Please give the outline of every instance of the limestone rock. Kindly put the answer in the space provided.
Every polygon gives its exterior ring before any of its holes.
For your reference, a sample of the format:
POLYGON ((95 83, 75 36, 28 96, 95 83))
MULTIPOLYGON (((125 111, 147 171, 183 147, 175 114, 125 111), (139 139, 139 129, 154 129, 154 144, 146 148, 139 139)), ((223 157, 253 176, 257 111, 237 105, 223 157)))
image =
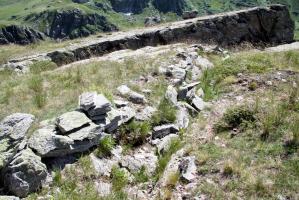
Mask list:
POLYGON ((179 169, 181 176, 181 180, 185 182, 189 183, 195 180, 197 172, 197 169, 195 161, 195 156, 190 156, 182 159, 179 165, 179 169))
POLYGON ((178 104, 177 103, 177 98, 178 94, 175 88, 171 85, 170 84, 167 88, 165 95, 165 98, 174 105, 178 104))
POLYGON ((152 139, 162 138, 170 134, 177 134, 179 131, 178 127, 176 125, 172 124, 166 124, 168 125, 157 126, 153 128, 152 137, 152 139))
POLYGON ((66 134, 66 133, 74 131, 79 129, 87 125, 91 122, 85 114, 81 112, 76 111, 72 111, 64 114, 57 118, 56 122, 56 126, 58 127, 62 134, 66 134))
POLYGON ((4 170, 4 183, 8 190, 13 194, 19 197, 26 197, 29 193, 34 192, 40 188, 42 184, 45 180, 47 176, 47 170, 46 165, 41 162, 41 158, 33 153, 31 149, 25 149, 20 152, 14 156, 12 160, 4 170))
POLYGON ((16 153, 16 152, 24 147, 26 143, 25 137, 27 132, 32 124, 35 118, 33 115, 20 113, 16 113, 11 115, 4 118, 0 123, 0 147, 1 145, 0 152, 0 170, 3 168, 16 153))

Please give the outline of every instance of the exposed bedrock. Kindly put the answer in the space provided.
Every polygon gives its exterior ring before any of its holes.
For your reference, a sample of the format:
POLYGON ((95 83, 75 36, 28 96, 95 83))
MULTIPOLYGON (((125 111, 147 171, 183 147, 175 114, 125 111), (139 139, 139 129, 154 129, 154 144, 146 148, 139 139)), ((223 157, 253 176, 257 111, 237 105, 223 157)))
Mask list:
MULTIPOLYGON (((222 46, 227 46, 236 45, 245 42, 256 44, 261 44, 274 45, 288 43, 292 43, 294 36, 294 22, 291 18, 287 7, 282 5, 274 5, 264 8, 259 7, 216 15, 196 18, 184 21, 176 22, 168 26, 162 26, 149 28, 145 30, 133 31, 125 33, 118 33, 104 38, 100 38, 88 43, 50 52, 44 55, 38 55, 53 62, 60 66, 82 60, 112 52, 125 49, 138 49, 147 46, 167 45, 167 44, 190 41, 194 43, 199 43, 216 44, 222 46)), ((17 66, 33 58, 20 58, 22 59, 12 61, 1 67, 14 69, 17 66)))
POLYGON ((173 23, 170 27, 161 27, 149 29, 140 33, 127 34, 122 37, 104 39, 84 46, 72 48, 68 50, 57 51, 49 53, 48 56, 58 65, 62 65, 89 58, 93 56, 100 56, 106 53, 124 49, 136 49, 148 46, 164 45, 178 42, 191 41, 203 43, 215 43, 224 46, 238 44, 243 42, 258 43, 265 43, 273 45, 292 42, 294 35, 294 23, 291 18, 288 10, 286 6, 278 5, 273 5, 267 8, 253 8, 251 9, 211 16, 173 23))
POLYGON ((11 25, 9 26, 5 26, 1 28, 0 29, 0 45, 5 44, 7 44, 11 43, 25 45, 37 42, 41 40, 44 40, 45 38, 44 34, 31 28, 30 28, 23 26, 11 25))

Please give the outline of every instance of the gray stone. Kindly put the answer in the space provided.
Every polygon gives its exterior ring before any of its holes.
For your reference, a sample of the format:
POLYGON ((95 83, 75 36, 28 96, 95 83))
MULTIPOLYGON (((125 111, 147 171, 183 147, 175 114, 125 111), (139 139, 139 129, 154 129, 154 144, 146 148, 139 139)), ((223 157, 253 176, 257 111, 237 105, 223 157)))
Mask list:
POLYGON ((146 106, 142 111, 137 113, 135 117, 136 120, 141 121, 145 121, 150 120, 152 116, 157 110, 156 108, 150 106, 146 106))
POLYGON ((46 128, 39 129, 35 131, 28 141, 28 146, 32 149, 39 155, 42 157, 57 157, 62 156, 67 154, 70 150, 71 145, 75 143, 74 142, 73 140, 66 136, 58 135, 56 135, 55 128, 56 127, 44 127, 46 128))
POLYGON ((105 125, 105 130, 110 133, 116 130, 120 124, 122 119, 122 113, 119 111, 115 109, 113 109, 107 113, 107 115, 105 125))
POLYGON ((91 122, 89 118, 83 113, 78 111, 73 111, 64 114, 57 118, 56 122, 56 126, 58 127, 62 134, 66 134, 66 133, 74 131, 79 129, 87 125, 91 122))
POLYGON ((26 140, 25 138, 26 134, 33 122, 35 117, 33 115, 20 113, 16 113, 11 115, 4 118, 0 123, 0 171, 16 153, 19 150, 23 148, 26 144, 26 140))
POLYGON ((87 111, 92 108, 95 107, 95 101, 97 100, 95 100, 97 96, 97 93, 95 92, 86 92, 82 94, 81 94, 79 98, 79 105, 80 109, 85 110, 83 111, 87 111))
POLYGON ((69 152, 67 152, 67 154, 78 153, 84 152, 88 150, 92 147, 97 146, 105 134, 102 127, 95 124, 91 123, 91 125, 83 128, 67 136, 75 142, 69 147, 71 148, 69 152))
POLYGON ((53 127, 49 127, 37 130, 33 134, 30 138, 28 142, 29 147, 35 151, 42 157, 59 157, 75 153, 79 153, 84 152, 88 150, 92 147, 98 145, 99 141, 104 135, 102 127, 91 123, 90 125, 80 129, 75 132, 70 134, 67 136, 57 135, 53 127))
POLYGON ((192 105, 196 110, 201 111, 205 108, 205 103, 202 98, 201 98, 197 96, 194 96, 196 97, 192 99, 192 105))
POLYGON ((94 100, 94 106, 88 110, 87 111, 88 114, 92 120, 97 116, 102 115, 104 115, 111 110, 111 103, 105 96, 101 94, 97 94, 94 100))
POLYGON ((178 94, 175 88, 171 85, 170 84, 167 88, 165 95, 165 98, 174 105, 178 104, 177 103, 177 98, 178 94))
POLYGON ((190 156, 182 159, 179 165, 179 171, 181 176, 181 180, 185 182, 189 183, 195 180, 196 178, 197 173, 197 169, 195 161, 195 156, 190 156))
POLYGON ((20 152, 14 156, 12 160, 4 170, 3 175, 4 173, 4 184, 7 188, 9 192, 19 197, 26 197, 29 193, 37 191, 41 187, 43 182, 46 180, 47 174, 47 170, 46 165, 41 162, 41 158, 33 153, 33 151, 29 149, 25 149, 20 152))
POLYGON ((168 125, 157 126, 153 128, 152 137, 152 139, 162 138, 170 134, 176 134, 179 132, 179 128, 176 125, 172 124, 166 124, 168 125))

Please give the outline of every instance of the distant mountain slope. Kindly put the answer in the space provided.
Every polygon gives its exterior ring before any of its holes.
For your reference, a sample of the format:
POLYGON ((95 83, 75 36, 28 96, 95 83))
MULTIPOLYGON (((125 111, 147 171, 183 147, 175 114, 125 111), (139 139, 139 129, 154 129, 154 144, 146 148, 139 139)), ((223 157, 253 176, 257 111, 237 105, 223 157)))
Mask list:
POLYGON ((43 32, 47 35, 54 38, 73 38, 85 36, 92 34, 96 32, 117 30, 118 28, 122 30, 138 26, 143 26, 144 19, 149 16, 161 15, 163 21, 169 21, 178 20, 181 14, 186 10, 198 10, 200 15, 205 15, 234 10, 247 7, 262 6, 273 3, 279 3, 288 5, 294 18, 299 22, 299 0, 171 0, 173 1, 165 0, 0 0, 0 24, 5 25, 13 24, 30 26, 38 30, 43 32), (63 16, 65 20, 59 20, 63 16), (66 24, 72 24, 71 28, 66 24), (68 19, 67 23, 63 22, 68 19))

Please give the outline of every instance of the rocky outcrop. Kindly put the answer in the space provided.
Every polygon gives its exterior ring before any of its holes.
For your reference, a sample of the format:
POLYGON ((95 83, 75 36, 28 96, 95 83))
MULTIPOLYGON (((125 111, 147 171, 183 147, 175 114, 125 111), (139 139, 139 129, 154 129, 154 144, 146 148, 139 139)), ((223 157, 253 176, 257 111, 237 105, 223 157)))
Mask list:
MULTIPOLYGON (((59 66, 86 59, 96 56, 101 56, 107 53, 125 49, 138 49, 147 46, 155 46, 187 41, 193 41, 199 43, 215 43, 221 46, 237 45, 243 42, 249 42, 255 44, 262 44, 273 45, 292 42, 294 38, 294 23, 290 16, 289 12, 286 6, 278 5, 274 5, 264 8, 255 8, 239 11, 226 13, 218 15, 203 17, 192 19, 186 21, 176 22, 171 25, 158 27, 149 28, 145 30, 136 31, 109 37, 101 38, 80 46, 73 46, 66 49, 62 49, 47 53, 44 57, 54 62, 59 66)), ((9 63, 4 67, 9 68, 18 65, 18 59, 11 64, 9 63)), ((22 64, 25 59, 23 58, 19 60, 22 64)), ((75 25, 68 21, 69 24, 75 25)), ((60 29, 65 30, 61 26, 60 29)))
POLYGON ((132 13, 137 14, 142 12, 145 7, 147 7, 150 1, 151 0, 110 0, 113 10, 115 10, 117 12, 128 13, 132 13))
POLYGON ((33 153, 31 149, 25 149, 19 153, 14 156, 13 159, 9 164, 4 170, 3 175, 4 173, 4 185, 7 187, 8 191, 19 197, 26 197, 28 194, 37 190, 41 187, 47 176, 47 170, 46 165, 41 162, 41 158, 33 153))
POLYGON ((84 37, 93 34, 97 32, 105 32, 116 31, 117 27, 109 22, 105 17, 95 13, 94 14, 86 13, 78 8, 73 10, 68 10, 62 11, 58 10, 50 11, 45 11, 38 14, 33 14, 26 17, 26 21, 32 23, 35 28, 44 32, 48 36, 55 39, 61 39, 68 38, 72 39, 80 37, 84 37))
POLYGON ((225 14, 192 19, 185 22, 177 22, 168 27, 153 28, 139 33, 127 34, 122 37, 109 38, 84 46, 72 48, 65 50, 48 53, 48 55, 57 65, 61 65, 89 58, 93 56, 100 56, 106 53, 124 49, 136 49, 147 46, 153 46, 191 40, 203 43, 216 43, 225 46, 238 44, 244 42, 259 43, 276 44, 292 42, 294 34, 294 23, 291 18, 287 7, 279 5, 274 5, 267 8, 255 8, 236 12, 232 12, 225 14))
POLYGON ((27 132, 34 120, 34 116, 29 114, 17 113, 15 113, 3 119, 0 123, 0 171, 3 167, 7 166, 6 165, 17 152, 19 150, 23 148, 26 144, 25 138, 27 132))
POLYGON ((0 29, 0 45, 12 43, 17 44, 24 45, 34 43, 45 39, 45 38, 44 34, 31 28, 23 26, 11 25, 9 26, 5 26, 1 28, 0 29))

